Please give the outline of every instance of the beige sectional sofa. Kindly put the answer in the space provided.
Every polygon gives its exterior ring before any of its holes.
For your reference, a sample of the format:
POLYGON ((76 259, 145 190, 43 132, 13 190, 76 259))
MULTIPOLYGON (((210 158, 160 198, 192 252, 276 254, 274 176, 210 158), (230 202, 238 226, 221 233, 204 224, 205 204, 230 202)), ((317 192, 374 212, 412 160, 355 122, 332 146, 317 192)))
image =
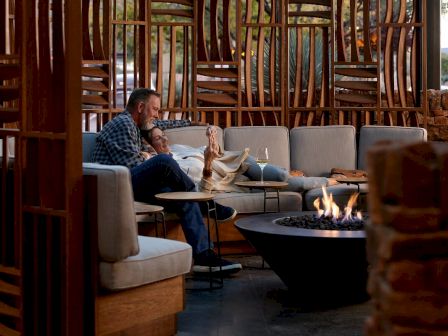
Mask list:
MULTIPOLYGON (((225 150, 242 150, 247 147, 251 149, 252 155, 258 146, 268 146, 270 155, 270 163, 288 170, 299 170, 305 173, 306 178, 294 178, 289 180, 290 185, 287 191, 281 192, 281 211, 313 210, 312 203, 316 197, 322 196, 321 184, 324 179, 312 179, 316 177, 329 177, 332 168, 340 168, 349 170, 366 168, 365 158, 368 148, 379 140, 402 141, 426 141, 427 133, 425 129, 413 127, 367 126, 361 128, 358 142, 355 127, 348 125, 340 126, 320 126, 300 127, 289 130, 285 127, 279 126, 264 126, 232 127, 224 129, 218 129, 218 141, 225 150)), ((248 214, 262 212, 263 206, 262 193, 254 191, 245 193, 227 193, 217 194, 216 200, 222 204, 234 207, 241 214, 248 214)), ((204 126, 170 129, 165 131, 172 144, 179 143, 194 146, 201 146, 207 143, 204 126)), ((345 203, 349 196, 358 189, 355 185, 338 184, 327 189, 334 194, 337 201, 345 203)), ((271 208, 276 204, 270 203, 271 208)))
MULTIPOLYGON (((322 126, 300 127, 289 130, 285 127, 279 126, 264 126, 230 127, 223 130, 219 128, 217 136, 219 143, 224 150, 242 150, 249 147, 253 156, 258 146, 268 146, 270 154, 270 164, 278 166, 288 171, 293 170, 299 170, 305 172, 306 178, 291 178, 288 189, 280 192, 280 205, 281 211, 290 211, 313 210, 312 204, 316 197, 322 197, 321 184, 325 184, 327 180, 321 177, 328 177, 332 168, 353 169, 365 169, 365 160, 367 149, 379 140, 404 141, 426 141, 427 134, 425 129, 411 127, 365 126, 361 128, 358 142, 355 127, 347 125, 339 126, 322 126)), ((240 217, 263 212, 263 193, 258 190, 248 190, 244 192, 218 193, 215 198, 219 203, 235 208, 238 212, 240 217)), ((181 128, 169 129, 165 131, 169 138, 171 144, 183 144, 195 147, 207 145, 206 129, 205 125, 181 128)), ((328 188, 338 203, 345 204, 349 196, 358 189, 355 185, 339 184, 328 188)), ((220 226, 220 236, 222 241, 244 240, 233 226, 232 222, 220 226)), ((84 158, 87 162, 95 140, 95 134, 84 134, 84 158)), ((275 210, 276 206, 276 201, 267 202, 267 211, 275 210)))
MULTIPOLYGON (((122 335, 149 334, 162 330, 162 334, 175 334, 176 330, 175 314, 184 309, 184 274, 190 271, 192 263, 192 251, 191 246, 183 242, 152 237, 139 236, 137 227, 130 173, 126 167, 88 163, 83 163, 83 172, 84 176, 94 176, 94 186, 97 197, 86 202, 90 213, 93 213, 98 229, 97 233, 98 243, 98 275, 100 288, 95 298, 97 335, 122 335)), ((85 139, 92 140, 93 136, 85 135, 85 139)))

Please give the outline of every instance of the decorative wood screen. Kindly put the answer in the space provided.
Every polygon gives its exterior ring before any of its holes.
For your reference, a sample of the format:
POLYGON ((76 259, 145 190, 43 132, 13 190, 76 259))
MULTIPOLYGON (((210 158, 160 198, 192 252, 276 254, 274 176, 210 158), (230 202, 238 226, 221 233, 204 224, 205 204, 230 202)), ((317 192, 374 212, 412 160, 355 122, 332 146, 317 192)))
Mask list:
POLYGON ((111 102, 116 112, 122 108, 131 89, 139 85, 152 86, 162 93, 164 118, 187 118, 205 121, 225 127, 233 125, 284 125, 291 127, 306 125, 350 124, 421 125, 426 115, 426 99, 425 0, 196 0, 160 0, 145 2, 134 0, 114 0, 112 7, 112 45, 111 60, 115 63, 111 102), (126 66, 131 66, 132 71, 127 71, 126 66))
POLYGON ((79 111, 81 104, 80 66, 81 56, 81 7, 77 1, 47 0, 10 0, 2 2, 0 13, 0 120, 1 159, 0 178, 1 191, 0 210, 0 335, 80 335, 84 333, 83 314, 83 285, 82 216, 81 117, 79 111))

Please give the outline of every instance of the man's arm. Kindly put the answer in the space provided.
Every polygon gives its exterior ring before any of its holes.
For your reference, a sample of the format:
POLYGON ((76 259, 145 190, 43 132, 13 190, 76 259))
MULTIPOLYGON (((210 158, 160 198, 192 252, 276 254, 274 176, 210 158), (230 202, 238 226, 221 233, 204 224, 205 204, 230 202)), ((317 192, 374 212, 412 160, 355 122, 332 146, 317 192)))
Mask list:
POLYGON ((191 122, 191 121, 187 119, 173 120, 161 120, 157 119, 153 121, 153 125, 158 127, 162 130, 168 129, 171 128, 176 128, 192 126, 206 126, 210 125, 208 123, 198 122, 191 122))
POLYGON ((139 138, 139 134, 134 129, 126 127, 122 129, 117 129, 113 137, 108 138, 103 140, 107 143, 106 147, 114 164, 126 166, 129 168, 131 168, 141 163, 146 160, 149 156, 149 154, 141 151, 141 143, 139 138))

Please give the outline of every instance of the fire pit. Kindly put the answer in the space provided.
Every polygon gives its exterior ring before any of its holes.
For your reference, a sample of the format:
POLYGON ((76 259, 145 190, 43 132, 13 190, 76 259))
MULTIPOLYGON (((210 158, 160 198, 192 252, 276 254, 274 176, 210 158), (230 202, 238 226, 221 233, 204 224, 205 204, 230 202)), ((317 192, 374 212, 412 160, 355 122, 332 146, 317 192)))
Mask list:
MULTIPOLYGON (((309 212, 293 212, 291 213, 274 213, 252 216, 238 220, 235 224, 238 229, 255 248, 286 285, 291 293, 298 297, 301 302, 315 304, 345 304, 364 301, 368 298, 366 290, 367 274, 366 247, 365 232, 360 225, 360 220, 355 220, 352 225, 359 226, 354 229, 332 227, 326 227, 329 223, 324 224, 324 229, 318 228, 303 228, 291 223, 306 222, 323 217, 323 213, 309 212)), ((338 226, 336 216, 334 221, 330 218, 329 222, 338 226)), ((310 225, 323 225, 318 221, 310 225)))

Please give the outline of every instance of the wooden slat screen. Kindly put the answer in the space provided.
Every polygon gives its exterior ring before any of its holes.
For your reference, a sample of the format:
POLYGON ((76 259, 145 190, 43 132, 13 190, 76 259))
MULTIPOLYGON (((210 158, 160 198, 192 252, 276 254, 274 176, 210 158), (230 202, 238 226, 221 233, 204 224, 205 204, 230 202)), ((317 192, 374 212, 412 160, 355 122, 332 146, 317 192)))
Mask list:
POLYGON ((7 0, 7 38, 0 39, 0 122, 4 126, 0 130, 1 149, 0 258, 0 333, 6 335, 80 335, 89 329, 84 323, 82 307, 84 303, 83 288, 82 218, 81 119, 79 112, 81 105, 81 3, 58 0, 7 0))
MULTIPOLYGON (((131 90, 137 86, 150 86, 161 92, 163 111, 161 118, 184 118, 216 124, 225 127, 236 125, 284 125, 290 127, 311 125, 349 124, 359 127, 365 124, 408 125, 425 125, 426 67, 422 66, 426 45, 424 14, 426 0, 244 0, 175 0, 161 1, 113 0, 111 4, 111 57, 113 64, 110 71, 111 109, 97 128, 123 108, 131 90)), ((98 106, 107 102, 96 97, 85 101, 98 106)), ((98 39, 92 31, 90 45, 98 39)))

